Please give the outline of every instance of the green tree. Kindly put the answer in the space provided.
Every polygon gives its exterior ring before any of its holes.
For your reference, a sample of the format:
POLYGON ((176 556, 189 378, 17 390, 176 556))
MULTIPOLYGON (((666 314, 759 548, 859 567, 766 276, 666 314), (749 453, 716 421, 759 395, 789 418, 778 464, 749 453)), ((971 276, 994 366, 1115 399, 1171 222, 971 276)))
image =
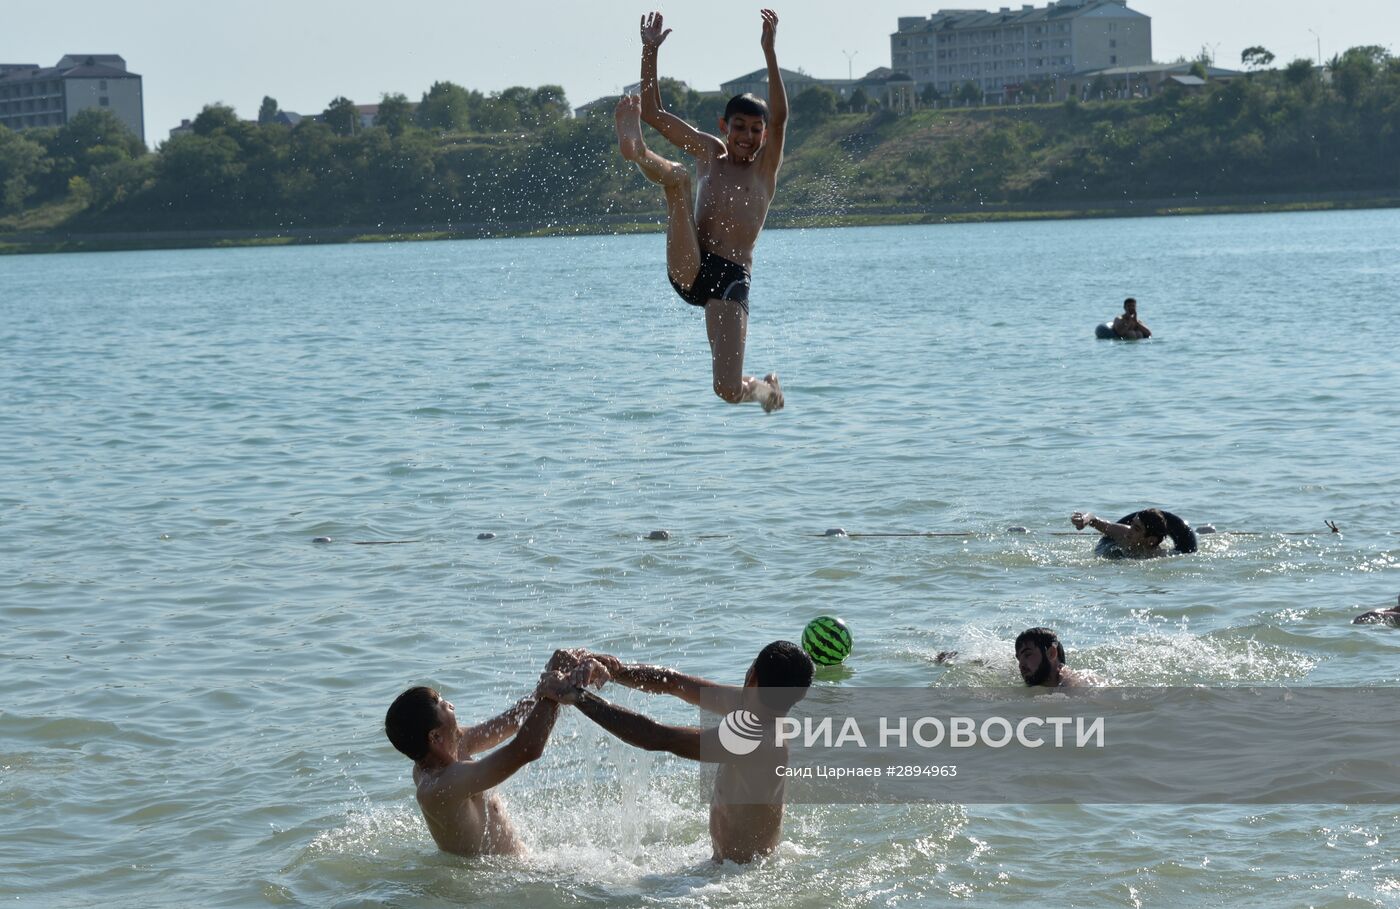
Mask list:
POLYGON ((847 106, 849 111, 853 113, 864 113, 868 111, 870 106, 870 99, 862 88, 857 87, 851 94, 848 100, 847 106))
POLYGON ((919 96, 920 102, 926 106, 933 106, 943 99, 942 93, 939 91, 934 83, 930 82, 925 85, 919 96))
POLYGON ((322 114, 322 119, 336 135, 347 136, 352 135, 356 132, 359 125, 359 116, 357 108, 353 102, 341 95, 331 101, 329 105, 322 114))
POLYGON ((149 189, 154 179, 157 157, 153 155, 145 155, 139 158, 115 160, 109 164, 93 167, 89 174, 88 181, 90 186, 92 206, 98 210, 121 204, 138 196, 149 189))
POLYGON ((233 108, 229 106, 217 103, 206 105, 196 117, 191 126, 195 135, 204 136, 210 136, 220 131, 227 131, 237 126, 239 120, 233 108))
POLYGON ((658 82, 658 87, 664 109, 684 119, 693 122, 696 115, 696 103, 699 99, 699 93, 693 90, 683 81, 667 77, 661 77, 658 82))
POLYGON ((163 145, 157 170, 158 191, 173 209, 194 209, 227 203, 237 182, 246 168, 239 162, 239 146, 227 135, 208 136, 192 134, 175 137, 163 145))
POLYGON ((472 109, 481 96, 451 82, 436 82, 422 97, 417 114, 418 124, 424 128, 441 132, 451 132, 464 130, 470 125, 472 109))
POLYGON ((29 198, 39 190, 39 180, 53 166, 42 145, 5 127, 0 125, 0 214, 22 210, 29 198))
POLYGON ((1209 79, 1208 62, 1197 59, 1192 65, 1189 71, 1190 75, 1200 78, 1204 80, 1209 79))
POLYGON ((1384 47, 1374 46, 1351 47, 1341 55, 1332 59, 1328 65, 1333 77, 1333 83, 1339 93, 1349 105, 1356 105, 1369 85, 1375 80, 1390 55, 1384 47))
POLYGON ((92 108, 81 111, 62 127, 47 134, 46 153, 52 165, 44 172, 44 180, 38 194, 42 197, 59 197, 67 193, 71 179, 76 176, 86 179, 93 167, 143 155, 146 151, 144 144, 108 109, 92 108))
POLYGON ((1314 63, 1309 58, 1297 58, 1288 64, 1284 70, 1284 78, 1287 83, 1297 86, 1315 80, 1314 63))
POLYGON ((122 149, 128 157, 135 157, 147 151, 144 144, 110 109, 90 108, 75 114, 55 135, 49 150, 51 155, 56 153, 77 154, 97 146, 112 146, 122 149))
POLYGON ((802 92, 792 101, 791 108, 793 115, 798 118, 798 122, 815 125, 825 121, 837 113, 839 98, 835 92, 823 85, 813 85, 802 92))
POLYGON ((264 96, 261 103, 258 114, 257 121, 260 126, 274 123, 280 111, 277 100, 269 96, 264 96))
POLYGON ((520 124, 520 109, 513 95, 506 93, 492 95, 473 107, 471 121, 473 128, 483 132, 498 132, 517 128, 520 124))
POLYGON ((531 99, 531 106, 534 112, 535 122, 540 126, 569 118, 570 108, 563 86, 549 84, 541 86, 535 90, 531 99))
POLYGON ((403 93, 387 93, 382 96, 375 121, 375 125, 383 128, 393 137, 400 137, 412 123, 413 116, 411 103, 403 93))
POLYGON ((1267 67, 1276 59, 1274 54, 1262 46, 1252 46, 1241 52, 1241 63, 1253 69, 1267 67))
POLYGON ((979 104, 983 99, 983 94, 982 90, 977 83, 970 80, 963 83, 957 90, 954 95, 954 99, 965 105, 979 104))

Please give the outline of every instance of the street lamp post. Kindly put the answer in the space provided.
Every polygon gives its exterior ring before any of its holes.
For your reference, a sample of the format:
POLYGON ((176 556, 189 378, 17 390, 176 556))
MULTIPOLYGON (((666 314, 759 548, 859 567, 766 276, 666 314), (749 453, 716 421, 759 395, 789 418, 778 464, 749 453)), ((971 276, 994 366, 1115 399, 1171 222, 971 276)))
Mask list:
POLYGON ((846 57, 848 61, 848 82, 853 81, 852 68, 852 61, 854 57, 858 55, 859 51, 848 52, 843 50, 842 52, 846 57))
POLYGON ((1313 29, 1308 28, 1309 33, 1315 37, 1317 44, 1317 55, 1318 65, 1322 66, 1323 61, 1321 48, 1320 37, 1313 29))

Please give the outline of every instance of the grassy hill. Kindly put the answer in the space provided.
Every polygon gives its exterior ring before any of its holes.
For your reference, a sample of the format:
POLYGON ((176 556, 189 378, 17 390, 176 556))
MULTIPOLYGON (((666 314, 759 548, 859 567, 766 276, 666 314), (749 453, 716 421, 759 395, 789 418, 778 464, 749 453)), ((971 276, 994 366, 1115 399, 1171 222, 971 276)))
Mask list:
MULTIPOLYGON (((562 116, 562 95, 521 89, 510 126, 502 126, 502 99, 491 98, 491 123, 462 116, 446 125, 401 123, 364 130, 307 120, 294 127, 240 122, 228 108, 207 107, 187 134, 148 151, 105 112, 85 112, 64 128, 0 134, 0 249, 25 250, 246 242, 307 242, 416 236, 465 236, 654 229, 663 216, 661 194, 616 155, 610 114, 573 121, 562 116), (547 108, 530 107, 540 97, 553 99, 547 108)), ((1357 48, 1334 60, 1324 75, 1305 61, 1194 92, 1171 90, 1149 99, 893 112, 795 113, 771 224, 776 226, 1087 215, 1268 207, 1400 204, 1400 61, 1379 48, 1357 48)), ((680 110, 708 123, 712 113, 680 110)), ((653 136, 658 151, 675 151, 653 136)))

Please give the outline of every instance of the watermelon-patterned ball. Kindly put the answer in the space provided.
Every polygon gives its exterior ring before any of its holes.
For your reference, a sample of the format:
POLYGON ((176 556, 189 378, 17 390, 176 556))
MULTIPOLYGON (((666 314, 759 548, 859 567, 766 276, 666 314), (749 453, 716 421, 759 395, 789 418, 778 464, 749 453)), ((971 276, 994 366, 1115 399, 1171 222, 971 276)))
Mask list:
POLYGON ((830 666, 842 663, 851 653, 853 640, 849 628, 840 618, 829 616, 821 616, 808 623, 803 632, 801 641, 804 649, 817 665, 830 666))

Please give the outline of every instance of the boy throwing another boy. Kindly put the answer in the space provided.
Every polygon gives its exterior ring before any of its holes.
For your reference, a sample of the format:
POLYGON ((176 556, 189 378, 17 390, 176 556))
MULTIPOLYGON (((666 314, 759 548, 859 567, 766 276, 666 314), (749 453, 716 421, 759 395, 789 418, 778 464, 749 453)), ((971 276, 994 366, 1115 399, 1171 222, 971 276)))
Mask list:
POLYGON ((712 354, 713 386, 716 395, 731 404, 757 400, 767 413, 783 407, 784 399, 776 373, 760 379, 744 375, 743 366, 749 310, 748 301, 753 250, 774 194, 784 145, 788 106, 774 48, 778 18, 772 10, 764 9, 761 41, 768 72, 769 102, 745 93, 730 100, 719 123, 722 138, 702 132, 663 108, 657 77, 659 48, 671 30, 663 28, 662 14, 654 12, 641 17, 642 73, 640 96, 623 96, 614 112, 621 156, 636 164, 648 179, 664 188, 667 206, 667 269, 672 286, 687 303, 703 307, 712 354), (642 121, 653 127, 667 140, 696 159, 696 194, 686 165, 667 160, 646 147, 641 130, 642 121))

